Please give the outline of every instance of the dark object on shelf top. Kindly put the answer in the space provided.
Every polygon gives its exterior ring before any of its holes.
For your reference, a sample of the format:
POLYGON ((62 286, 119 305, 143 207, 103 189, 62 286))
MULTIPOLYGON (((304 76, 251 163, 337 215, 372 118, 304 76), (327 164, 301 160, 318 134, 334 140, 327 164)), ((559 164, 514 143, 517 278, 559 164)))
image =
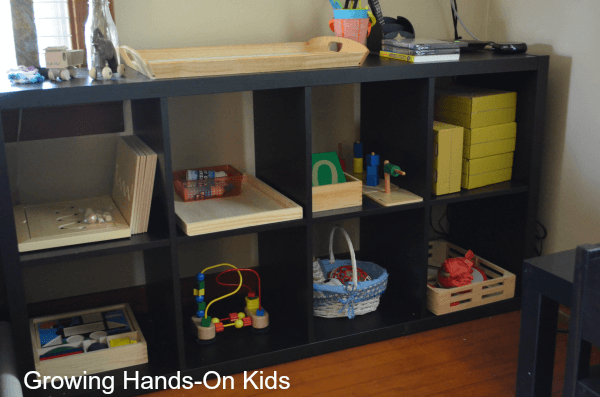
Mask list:
POLYGON ((495 43, 495 42, 491 44, 494 51, 499 54, 503 54, 507 55, 514 54, 521 54, 527 52, 527 47, 526 43, 512 43, 508 42, 502 43, 495 43))
POLYGON ((472 52, 480 50, 483 50, 484 48, 492 43, 491 41, 469 40, 468 40, 459 39, 454 41, 460 44, 459 45, 461 52, 472 52))
POLYGON ((367 46, 370 51, 375 54, 379 53, 381 50, 381 40, 385 38, 393 38, 399 35, 406 38, 415 38, 415 32, 414 28, 408 19, 399 16, 395 19, 390 17, 384 17, 378 0, 369 0, 369 5, 377 20, 377 24, 373 26, 367 40, 367 46))

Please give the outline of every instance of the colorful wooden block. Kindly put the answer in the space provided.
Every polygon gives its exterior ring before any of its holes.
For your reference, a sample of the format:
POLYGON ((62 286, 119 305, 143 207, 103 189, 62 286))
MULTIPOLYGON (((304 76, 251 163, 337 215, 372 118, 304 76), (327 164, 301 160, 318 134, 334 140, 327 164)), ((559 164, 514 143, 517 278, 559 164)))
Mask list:
POLYGON ((367 154, 366 159, 366 165, 369 166, 378 166, 380 163, 380 156, 372 153, 371 154, 367 154))

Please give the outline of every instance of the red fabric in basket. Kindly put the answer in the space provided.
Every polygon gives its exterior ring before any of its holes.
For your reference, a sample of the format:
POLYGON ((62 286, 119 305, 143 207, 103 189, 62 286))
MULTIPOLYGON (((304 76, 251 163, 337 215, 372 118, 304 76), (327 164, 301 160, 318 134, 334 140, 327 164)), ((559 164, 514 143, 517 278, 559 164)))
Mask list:
POLYGON ((473 277, 471 274, 474 263, 472 261, 474 254, 470 249, 466 254, 464 258, 456 257, 458 258, 450 258, 445 261, 440 268, 437 275, 438 283, 443 287, 450 288, 463 286, 471 284, 473 277))

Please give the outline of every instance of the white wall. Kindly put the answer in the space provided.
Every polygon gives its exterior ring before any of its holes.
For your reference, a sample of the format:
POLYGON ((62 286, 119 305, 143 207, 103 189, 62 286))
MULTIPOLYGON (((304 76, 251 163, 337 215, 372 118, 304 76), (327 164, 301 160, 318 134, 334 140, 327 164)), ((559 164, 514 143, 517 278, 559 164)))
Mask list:
POLYGON ((597 129, 600 124, 600 74, 598 70, 600 54, 597 50, 600 39, 600 30, 597 25, 600 14, 600 2, 591 0, 567 1, 551 0, 489 0, 489 23, 486 34, 489 39, 523 41, 527 43, 531 53, 550 55, 550 60, 540 200, 538 215, 541 222, 547 227, 549 235, 544 246, 544 254, 575 248, 579 244, 600 242, 600 201, 598 197, 600 190, 600 136, 597 129))

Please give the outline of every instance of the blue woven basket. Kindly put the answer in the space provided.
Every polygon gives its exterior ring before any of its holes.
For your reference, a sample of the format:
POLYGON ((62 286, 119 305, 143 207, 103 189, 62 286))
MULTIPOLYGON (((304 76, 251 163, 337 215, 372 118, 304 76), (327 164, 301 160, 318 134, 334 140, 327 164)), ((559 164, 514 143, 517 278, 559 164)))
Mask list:
POLYGON ((387 270, 376 264, 371 262, 356 261, 353 247, 350 238, 344 229, 336 225, 331 231, 329 244, 330 260, 318 260, 324 275, 328 275, 331 270, 341 266, 351 265, 353 270, 353 280, 343 286, 337 286, 313 283, 313 288, 315 292, 313 300, 313 315, 321 317, 329 318, 344 317, 353 318, 357 315, 365 314, 376 310, 380 297, 386 290, 388 278, 387 270), (333 239, 336 228, 342 232, 349 246, 351 258, 350 260, 335 260, 333 252, 333 239), (366 272, 372 280, 360 282, 357 281, 357 267, 366 272))

